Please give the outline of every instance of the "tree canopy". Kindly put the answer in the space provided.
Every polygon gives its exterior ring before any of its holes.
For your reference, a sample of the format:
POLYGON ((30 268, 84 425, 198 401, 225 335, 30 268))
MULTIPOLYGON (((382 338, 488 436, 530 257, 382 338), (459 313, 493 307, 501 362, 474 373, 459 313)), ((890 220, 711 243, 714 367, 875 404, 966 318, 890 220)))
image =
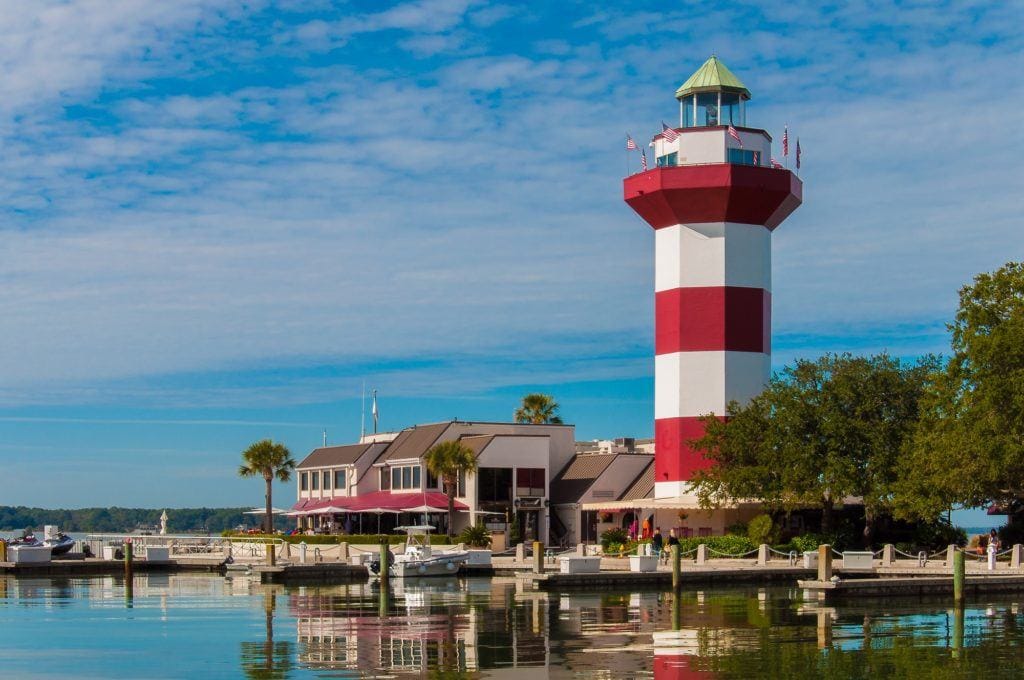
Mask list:
POLYGON ((960 290, 958 312, 950 327, 953 354, 945 369, 936 376, 923 401, 922 414, 899 487, 897 512, 907 517, 927 516, 957 503, 971 507, 993 503, 1016 506, 1024 495, 1024 263, 1010 262, 995 272, 981 274, 960 290))
POLYGON ((514 419, 517 423, 540 424, 562 424, 562 420, 558 413, 559 405, 551 395, 536 393, 529 393, 522 398, 521 406, 514 411, 514 419))
POLYGON ((459 476, 463 474, 475 472, 478 467, 476 457, 473 451, 459 440, 449 440, 436 444, 430 448, 425 455, 424 461, 428 470, 435 476, 442 481, 448 500, 448 537, 453 536, 454 500, 457 492, 459 476))
POLYGON ((865 510, 865 541, 870 542, 874 519, 891 507, 893 490, 898 476, 900 454, 908 445, 918 417, 918 404, 930 373, 938 366, 938 360, 931 356, 908 365, 888 356, 856 357, 845 354, 824 356, 815 361, 801 360, 774 377, 763 393, 747 404, 730 403, 726 420, 711 414, 704 416, 705 435, 693 443, 714 465, 697 473, 692 481, 703 506, 714 507, 730 501, 757 499, 773 510, 788 510, 803 507, 819 507, 823 509, 822 531, 829 532, 833 508, 849 496, 862 497, 865 510))
POLYGON ((256 442, 249 446, 242 454, 243 464, 239 467, 238 474, 243 477, 261 476, 265 482, 265 518, 264 522, 265 530, 269 533, 273 533, 272 483, 276 479, 283 482, 289 481, 296 464, 288 448, 269 439, 265 439, 256 442))

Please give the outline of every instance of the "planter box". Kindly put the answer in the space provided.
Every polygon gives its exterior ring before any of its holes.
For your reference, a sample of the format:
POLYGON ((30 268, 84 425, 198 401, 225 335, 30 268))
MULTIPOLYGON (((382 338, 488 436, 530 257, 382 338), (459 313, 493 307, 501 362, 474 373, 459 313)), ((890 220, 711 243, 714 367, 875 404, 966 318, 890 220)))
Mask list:
POLYGON ((560 573, 565 574, 575 574, 600 573, 600 557, 564 557, 560 559, 560 573))
POLYGON ((658 558, 654 556, 642 555, 633 555, 629 557, 630 571, 636 573, 655 572, 657 569, 658 558))
POLYGON ((170 558, 170 548, 165 546, 150 546, 146 548, 146 561, 168 561, 170 558))
POLYGON ((818 565, 818 551, 808 551, 803 553, 803 567, 807 569, 817 569, 818 565))
POLYGON ((116 552, 122 550, 121 546, 102 546, 102 558, 105 560, 116 560, 117 558, 115 555, 116 552))
POLYGON ((490 566, 492 563, 492 551, 480 549, 476 550, 467 550, 469 558, 467 562, 468 565, 473 565, 490 566))
POLYGON ((869 570, 873 569, 873 562, 874 558, 872 553, 867 551, 847 551, 843 553, 843 569, 869 570))

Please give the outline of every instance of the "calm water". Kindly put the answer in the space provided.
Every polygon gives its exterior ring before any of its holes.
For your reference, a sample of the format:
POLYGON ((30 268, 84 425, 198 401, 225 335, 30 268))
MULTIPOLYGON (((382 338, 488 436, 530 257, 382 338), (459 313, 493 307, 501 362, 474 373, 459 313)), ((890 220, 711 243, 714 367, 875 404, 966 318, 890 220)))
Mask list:
POLYGON ((801 601, 799 591, 788 589, 723 589, 684 592, 678 600, 656 592, 563 594, 517 592, 514 583, 496 579, 432 580, 397 585, 383 612, 375 585, 302 587, 263 586, 245 576, 139 575, 128 598, 121 579, 16 579, 0 576, 0 673, 3 677, 258 678, 330 677, 605 678, 994 678, 1024 676, 1024 598, 996 599, 968 607, 960 619, 941 602, 892 601, 836 608, 801 601))

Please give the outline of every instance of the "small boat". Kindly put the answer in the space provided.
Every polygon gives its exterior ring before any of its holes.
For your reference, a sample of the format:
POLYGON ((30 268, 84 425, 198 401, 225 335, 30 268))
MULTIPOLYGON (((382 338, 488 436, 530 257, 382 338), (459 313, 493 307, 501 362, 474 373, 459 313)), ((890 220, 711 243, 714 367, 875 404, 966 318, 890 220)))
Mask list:
POLYGON ((76 541, 62 532, 58 532, 54 537, 45 539, 41 544, 52 549, 50 550, 53 557, 65 555, 70 552, 76 541))
MULTIPOLYGON (((406 531, 405 549, 403 553, 393 556, 389 570, 391 576, 401 578, 440 576, 450 576, 456 574, 462 565, 468 561, 470 555, 465 551, 433 551, 430 542, 430 532, 434 531, 434 527, 427 525, 397 526, 395 531, 406 531)), ((379 558, 370 563, 370 571, 374 574, 380 574, 380 563, 379 558)))
POLYGON ((12 546, 39 547, 43 545, 43 542, 37 539, 31 529, 24 529, 20 537, 8 539, 7 542, 8 546, 12 546))

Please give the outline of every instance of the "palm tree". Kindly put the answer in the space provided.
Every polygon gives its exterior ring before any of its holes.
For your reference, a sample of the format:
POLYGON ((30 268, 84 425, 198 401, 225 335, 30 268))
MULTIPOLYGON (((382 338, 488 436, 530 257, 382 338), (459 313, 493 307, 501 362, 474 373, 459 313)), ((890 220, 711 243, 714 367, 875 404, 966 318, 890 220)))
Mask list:
POLYGON ((265 530, 268 534, 273 532, 272 482, 276 479, 282 482, 288 482, 291 478, 291 472, 295 468, 296 463, 287 447, 268 438, 251 444, 242 454, 243 462, 239 469, 239 476, 244 477, 262 476, 266 484, 265 502, 266 500, 265 530))
POLYGON ((458 440, 450 440, 436 444, 427 451, 424 458, 427 469, 437 478, 442 481, 448 500, 448 521, 447 534, 450 539, 453 535, 453 523, 455 496, 457 492, 459 474, 476 472, 478 466, 475 454, 471 449, 458 440))
POLYGON ((539 393, 533 393, 523 396, 521 407, 514 412, 514 420, 518 423, 541 424, 562 424, 562 420, 557 413, 559 405, 552 396, 539 393))

